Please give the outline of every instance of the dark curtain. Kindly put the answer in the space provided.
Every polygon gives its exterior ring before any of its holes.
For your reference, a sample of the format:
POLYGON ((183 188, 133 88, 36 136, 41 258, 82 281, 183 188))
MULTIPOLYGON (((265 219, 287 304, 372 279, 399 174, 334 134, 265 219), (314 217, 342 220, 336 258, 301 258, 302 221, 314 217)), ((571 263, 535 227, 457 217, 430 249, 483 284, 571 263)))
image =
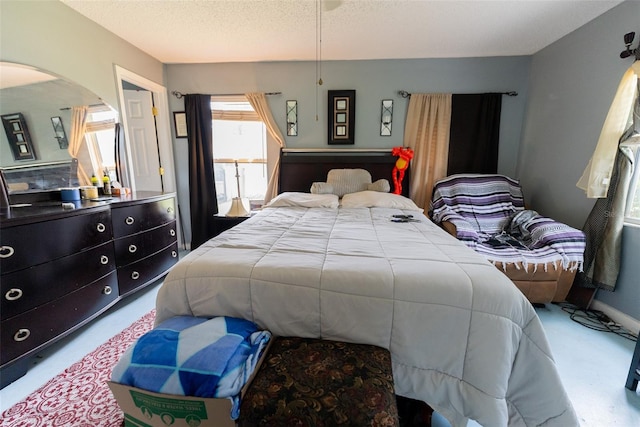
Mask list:
POLYGON ((218 211, 217 197, 214 178, 213 164, 212 130, 211 95, 190 94, 185 96, 185 109, 187 125, 189 154, 189 178, 191 225, 191 251, 196 248, 213 236, 213 217, 218 211))
POLYGON ((462 173, 497 173, 498 156, 502 94, 496 93, 487 93, 485 94, 453 94, 450 133, 447 175, 462 173))

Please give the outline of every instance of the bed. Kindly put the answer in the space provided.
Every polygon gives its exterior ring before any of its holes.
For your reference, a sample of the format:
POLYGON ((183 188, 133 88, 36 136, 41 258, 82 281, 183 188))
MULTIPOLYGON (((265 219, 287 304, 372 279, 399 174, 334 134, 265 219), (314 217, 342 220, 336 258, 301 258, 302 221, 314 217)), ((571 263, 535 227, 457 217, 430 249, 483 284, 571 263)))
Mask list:
POLYGON ((390 173, 395 160, 388 154, 359 155, 358 163, 333 154, 316 154, 312 174, 296 160, 296 154, 307 160, 309 153, 296 153, 281 163, 281 193, 274 207, 267 207, 238 226, 210 240, 179 261, 167 276, 157 295, 157 323, 177 315, 241 317, 253 321, 276 335, 310 337, 377 345, 391 350, 396 394, 424 401, 457 426, 464 426, 469 418, 487 426, 578 426, 577 417, 560 381, 544 331, 532 306, 508 278, 481 257, 431 222, 409 199, 397 195, 367 191, 345 195, 338 201, 328 195, 302 194, 316 180, 323 180, 330 169, 359 166, 372 171, 373 180, 390 173))

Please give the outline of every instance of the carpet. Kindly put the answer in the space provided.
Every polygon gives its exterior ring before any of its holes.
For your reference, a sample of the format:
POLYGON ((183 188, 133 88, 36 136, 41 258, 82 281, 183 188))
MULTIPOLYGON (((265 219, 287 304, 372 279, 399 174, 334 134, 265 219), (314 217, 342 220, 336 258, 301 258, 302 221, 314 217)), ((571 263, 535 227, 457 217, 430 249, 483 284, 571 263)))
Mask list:
MULTIPOLYGON (((0 427, 121 427, 124 417, 106 382, 110 379, 112 369, 126 350, 134 341, 152 328, 155 320, 155 309, 145 315, 58 375, 20 402, 3 412, 0 419, 0 427)), ((398 409, 401 427, 429 427, 432 410, 424 403, 410 399, 398 397, 398 409)))
POLYGON ((0 418, 0 426, 7 427, 63 426, 68 427, 110 427, 121 426, 124 417, 106 382, 110 379, 112 367, 116 364, 124 352, 135 340, 153 327, 155 316, 154 309, 135 322, 58 375, 20 402, 5 411, 0 418))

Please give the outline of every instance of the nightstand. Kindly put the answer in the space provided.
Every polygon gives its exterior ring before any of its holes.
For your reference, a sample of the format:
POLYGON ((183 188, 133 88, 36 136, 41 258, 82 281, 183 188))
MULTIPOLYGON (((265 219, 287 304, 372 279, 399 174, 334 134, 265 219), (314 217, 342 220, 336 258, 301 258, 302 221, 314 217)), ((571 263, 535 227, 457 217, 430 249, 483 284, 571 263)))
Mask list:
POLYGON ((222 214, 214 214, 213 226, 214 232, 213 237, 233 227, 250 218, 250 216, 236 217, 229 217, 222 214))

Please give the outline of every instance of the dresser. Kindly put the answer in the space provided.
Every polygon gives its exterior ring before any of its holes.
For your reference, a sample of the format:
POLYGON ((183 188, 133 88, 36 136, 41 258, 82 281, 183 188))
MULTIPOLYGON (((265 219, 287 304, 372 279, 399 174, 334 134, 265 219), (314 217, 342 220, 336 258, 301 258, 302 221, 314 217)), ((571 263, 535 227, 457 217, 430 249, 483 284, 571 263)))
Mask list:
POLYGON ((149 200, 135 200, 112 205, 112 219, 118 282, 120 295, 124 296, 136 291, 165 274, 170 267, 178 260, 178 254, 175 206, 174 196, 149 200))
POLYGON ((0 388, 25 374, 32 359, 39 351, 92 320, 124 297, 141 289, 163 276, 178 260, 178 248, 176 232, 175 195, 171 194, 141 193, 104 202, 77 202, 74 209, 64 210, 59 201, 40 201, 29 206, 14 208, 0 216, 0 388))

